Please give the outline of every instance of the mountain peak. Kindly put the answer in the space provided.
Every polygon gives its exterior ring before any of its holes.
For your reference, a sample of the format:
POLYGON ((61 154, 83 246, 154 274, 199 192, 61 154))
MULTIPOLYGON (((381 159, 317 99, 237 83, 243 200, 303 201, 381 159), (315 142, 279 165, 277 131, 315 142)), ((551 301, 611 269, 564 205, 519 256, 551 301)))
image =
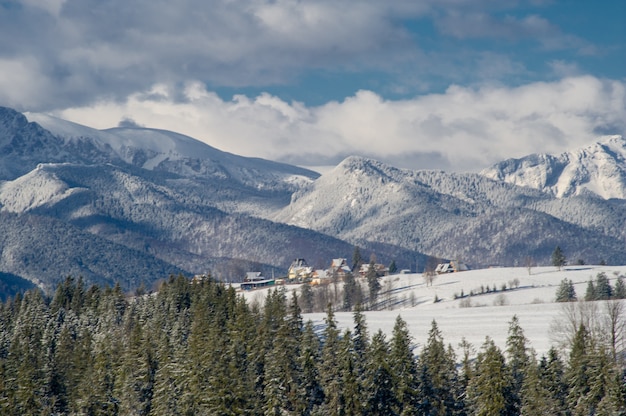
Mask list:
POLYGON ((603 136, 595 142, 583 147, 556 155, 542 154, 534 154, 518 159, 508 159, 482 171, 481 174, 495 180, 500 180, 520 186, 535 188, 549 193, 559 197, 565 197, 583 194, 594 194, 605 199, 617 198, 626 200, 626 141, 622 135, 603 136))

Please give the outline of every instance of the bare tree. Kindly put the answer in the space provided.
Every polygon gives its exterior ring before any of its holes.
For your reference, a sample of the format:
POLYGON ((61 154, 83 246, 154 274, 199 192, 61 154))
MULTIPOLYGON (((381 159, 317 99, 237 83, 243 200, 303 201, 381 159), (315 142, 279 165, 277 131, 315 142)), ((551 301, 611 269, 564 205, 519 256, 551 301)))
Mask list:
POLYGON ((613 358, 613 359, 617 359, 617 354, 626 347, 625 343, 626 321, 624 301, 620 300, 606 300, 604 304, 603 325, 604 332, 610 348, 613 358))

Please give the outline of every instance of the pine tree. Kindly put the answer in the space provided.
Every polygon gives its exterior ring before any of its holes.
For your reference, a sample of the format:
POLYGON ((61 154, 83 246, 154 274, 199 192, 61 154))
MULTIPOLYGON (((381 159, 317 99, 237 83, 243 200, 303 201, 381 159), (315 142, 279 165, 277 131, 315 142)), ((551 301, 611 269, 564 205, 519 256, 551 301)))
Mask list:
POLYGON ((553 266, 557 267, 559 271, 560 271, 562 267, 566 264, 566 258, 561 249, 560 246, 556 246, 556 247, 553 252, 551 257, 552 263, 553 266))
POLYGON ((307 416, 312 414, 315 408, 321 405, 324 400, 324 393, 320 381, 320 376, 318 368, 318 363, 320 359, 320 347, 319 340, 314 330, 312 321, 308 321, 305 325, 303 333, 299 360, 299 364, 302 370, 301 383, 304 394, 304 400, 296 410, 298 414, 307 416))
POLYGON ((356 302, 357 294, 357 283, 352 273, 346 273, 344 278, 343 297, 343 310, 350 311, 356 302))
POLYGON ((549 393, 548 403, 552 406, 547 414, 554 415, 567 415, 567 407, 566 400, 568 387, 564 380, 564 366, 562 361, 559 356, 558 352, 553 346, 548 352, 548 357, 542 357, 539 366, 539 378, 543 389, 549 393))
POLYGON ((511 393, 512 404, 516 413, 519 413, 521 408, 521 391, 527 366, 529 365, 530 359, 527 346, 527 340, 519 323, 519 319, 514 315, 509 325, 508 337, 506 342, 507 348, 508 366, 510 370, 513 382, 513 388, 511 393))
POLYGON ((557 290, 556 295, 556 302, 569 302, 576 301, 577 298, 574 286, 572 281, 566 278, 562 280, 557 290))
POLYGON ((618 276, 615 284, 614 293, 614 298, 617 299, 626 299, 626 285, 624 281, 624 277, 622 276, 618 276))
POLYGON ((429 378, 422 381, 426 381, 431 385, 424 391, 431 391, 430 396, 420 398, 421 401, 428 400, 431 408, 436 414, 451 414, 455 407, 456 400, 455 395, 456 387, 454 382, 456 378, 456 371, 454 359, 450 360, 450 357, 446 350, 442 336, 434 319, 431 324, 428 340, 422 352, 419 364, 423 368, 422 373, 429 378))
POLYGON ((597 293, 593 281, 589 280, 587 286, 585 294, 585 301, 592 301, 596 300, 596 297, 597 293))
POLYGON ((370 300, 370 308, 374 309, 378 298, 378 295, 381 289, 381 285, 376 271, 374 259, 372 258, 369 263, 367 272, 366 277, 368 284, 370 300))
POLYGON ((388 267, 389 273, 390 274, 395 274, 397 271, 398 270, 397 267, 395 260, 392 260, 388 267))
POLYGON ((553 399, 550 392, 546 389, 541 379, 541 374, 534 352, 527 365, 520 393, 521 401, 520 414, 527 415, 556 415, 560 413, 554 413, 556 405, 552 402, 553 399))
POLYGON ((354 248, 352 260, 352 271, 358 271, 360 267, 363 263, 363 259, 358 246, 355 246, 354 248))
POLYGON ((586 415, 591 413, 591 408, 588 395, 590 390, 590 374, 591 370, 590 355, 592 348, 592 343, 591 338, 585 326, 581 324, 573 339, 567 371, 565 376, 569 389, 567 399, 568 406, 572 411, 574 415, 586 415))
POLYGON ((393 378, 389 364, 389 347, 384 334, 379 330, 372 338, 368 360, 368 365, 365 386, 367 393, 366 414, 371 415, 389 416, 397 414, 393 410, 397 408, 397 399, 394 394, 393 389, 393 378))
POLYGON ((595 300, 606 300, 612 298, 612 288, 606 275, 604 272, 599 272, 596 277, 595 290, 595 300))
POLYGON ((339 415, 341 408, 341 404, 340 400, 342 392, 341 387, 341 380, 340 363, 337 354, 339 347, 339 333, 332 309, 331 305, 328 304, 326 322, 326 327, 323 334, 324 343, 322 349, 320 368, 320 379, 324 394, 324 405, 323 410, 325 414, 332 416, 339 415))
POLYGON ((419 383, 417 361, 413 353, 413 349, 412 340, 405 321, 399 316, 396 319, 393 331, 390 349, 389 362, 391 372, 394 378, 393 383, 393 391, 397 401, 397 407, 394 411, 399 415, 417 415, 418 403, 418 381, 419 383))
POLYGON ((469 409, 474 416, 486 416, 507 415, 516 414, 510 405, 511 401, 511 392, 513 388, 513 381, 502 354, 500 350, 491 339, 487 338, 477 358, 475 372, 469 383, 467 390, 467 398, 469 409))

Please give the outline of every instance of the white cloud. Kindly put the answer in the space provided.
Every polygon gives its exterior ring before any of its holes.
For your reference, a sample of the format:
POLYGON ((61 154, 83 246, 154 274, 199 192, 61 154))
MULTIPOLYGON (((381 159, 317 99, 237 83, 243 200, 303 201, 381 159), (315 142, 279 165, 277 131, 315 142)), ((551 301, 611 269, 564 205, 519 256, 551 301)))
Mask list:
POLYGON ((409 168, 435 168, 459 170, 478 170, 507 157, 517 157, 536 152, 556 153, 585 144, 595 139, 597 132, 621 134, 626 133, 626 85, 619 81, 603 80, 588 76, 577 76, 550 83, 534 83, 514 88, 499 86, 485 86, 478 88, 451 86, 445 93, 422 95, 409 100, 386 100, 371 91, 362 91, 339 102, 330 102, 313 108, 296 102, 286 102, 275 96, 263 94, 253 98, 239 95, 228 101, 207 90, 198 82, 186 84, 181 90, 162 84, 140 94, 134 94, 124 102, 107 101, 88 107, 74 108, 60 112, 60 116, 84 124, 100 128, 111 127, 128 118, 141 125, 177 131, 194 137, 220 149, 239 154, 309 165, 336 162, 338 155, 362 154, 409 168))

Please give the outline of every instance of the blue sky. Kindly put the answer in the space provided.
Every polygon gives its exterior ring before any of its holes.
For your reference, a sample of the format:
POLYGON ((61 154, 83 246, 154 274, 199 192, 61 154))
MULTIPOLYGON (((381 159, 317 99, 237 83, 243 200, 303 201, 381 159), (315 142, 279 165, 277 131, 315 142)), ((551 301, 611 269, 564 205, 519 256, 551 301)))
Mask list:
POLYGON ((182 132, 226 151, 311 166, 335 164, 348 155, 363 155, 405 168, 475 171, 503 159, 538 152, 556 153, 587 144, 603 134, 626 133, 626 2, 619 0, 584 1, 516 0, 307 0, 104 0, 0 0, 0 104, 24 111, 44 112, 97 128, 114 127, 121 122, 182 132))

